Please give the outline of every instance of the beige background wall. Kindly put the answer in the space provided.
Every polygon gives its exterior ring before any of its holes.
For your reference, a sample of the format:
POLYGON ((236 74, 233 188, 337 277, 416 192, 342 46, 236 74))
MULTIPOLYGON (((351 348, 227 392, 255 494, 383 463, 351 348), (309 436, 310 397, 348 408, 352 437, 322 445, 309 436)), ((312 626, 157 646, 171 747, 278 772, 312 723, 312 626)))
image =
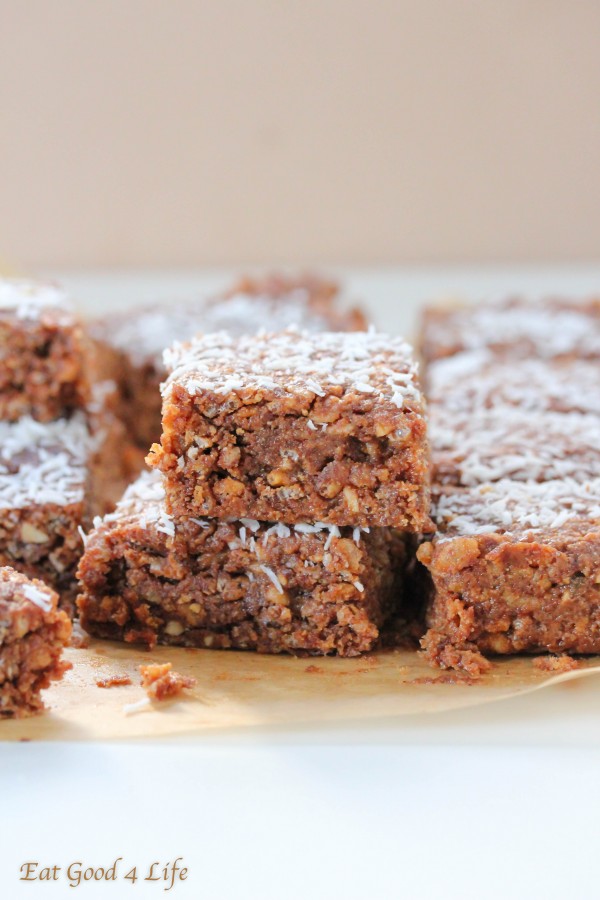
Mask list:
POLYGON ((600 3, 589 0, 188 0, 0 0, 0 257, 17 265, 213 264, 243 262, 341 262, 590 260, 600 256, 600 3))

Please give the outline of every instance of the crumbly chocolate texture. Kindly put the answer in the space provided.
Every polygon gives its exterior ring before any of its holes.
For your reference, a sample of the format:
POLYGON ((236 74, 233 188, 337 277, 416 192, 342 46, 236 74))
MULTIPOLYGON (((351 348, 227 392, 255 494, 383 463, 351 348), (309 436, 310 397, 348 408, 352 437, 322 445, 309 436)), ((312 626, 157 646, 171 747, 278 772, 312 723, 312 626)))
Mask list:
POLYGON ((462 305, 431 307, 425 311, 421 344, 423 356, 426 362, 463 352, 487 348, 498 354, 521 359, 536 357, 543 359, 557 358, 596 359, 600 358, 600 301, 594 300, 579 303, 550 298, 535 302, 514 298, 479 304, 475 306, 462 305))
POLYGON ((117 475, 121 477, 120 484, 124 487, 120 448, 114 444, 116 421, 109 418, 104 428, 92 433, 86 414, 76 413, 71 418, 44 423, 25 417, 14 423, 0 422, 0 565, 12 566, 30 577, 40 578, 59 592, 62 604, 68 609, 74 600, 76 566, 83 549, 81 530, 88 526, 94 513, 105 511, 110 506, 105 491, 113 490, 117 475))
POLYGON ((311 331, 341 330, 346 331, 366 329, 366 321, 362 312, 356 308, 345 310, 339 304, 340 291, 338 285, 330 281, 309 275, 296 278, 272 274, 261 278, 242 278, 223 293, 191 303, 159 304, 119 314, 108 315, 90 325, 96 348, 99 377, 113 379, 120 385, 122 414, 137 443, 146 450, 159 438, 161 407, 160 385, 167 373, 162 357, 165 349, 176 342, 189 341, 198 331, 207 333, 225 330, 234 335, 251 334, 261 329, 282 330, 293 323, 311 331))
POLYGON ((371 650, 377 643, 381 627, 401 603, 401 572, 405 555, 404 540, 392 529, 339 528, 322 524, 289 526, 260 523, 252 518, 233 521, 194 519, 173 520, 166 511, 162 484, 154 473, 146 473, 128 490, 115 512, 96 524, 95 530, 88 536, 85 553, 79 565, 80 592, 78 606, 83 627, 99 637, 144 643, 150 647, 157 643, 194 647, 250 649, 262 652, 355 655, 371 650))
POLYGON ((431 574, 431 592, 427 613, 428 633, 422 643, 432 662, 440 665, 467 668, 479 665, 478 653, 497 654, 552 652, 584 654, 600 652, 600 607, 597 600, 600 581, 600 478, 582 482, 567 478, 543 483, 504 481, 467 488, 447 488, 435 497, 434 512, 440 530, 436 536, 419 548, 418 558, 431 574))
POLYGON ((30 579, 8 567, 1 567, 0 572, 0 717, 23 717, 40 712, 44 707, 40 694, 41 690, 48 687, 52 681, 60 679, 71 665, 61 660, 62 649, 68 644, 71 633, 71 624, 67 615, 57 608, 58 597, 55 592, 39 581, 30 579))
POLYGON ((321 521, 333 524, 390 526, 409 531, 429 531, 429 462, 424 405, 410 348, 403 340, 371 332, 312 334, 290 330, 277 334, 263 334, 235 339, 225 333, 203 336, 164 355, 172 371, 163 388, 163 432, 160 446, 156 445, 147 460, 164 473, 169 511, 178 516, 201 515, 223 518, 249 516, 268 521, 321 521))
POLYGON ((67 416, 85 407, 89 398, 89 386, 85 371, 87 342, 80 323, 63 292, 52 286, 17 280, 0 280, 0 419, 14 421, 24 416, 30 416, 44 422, 67 416))

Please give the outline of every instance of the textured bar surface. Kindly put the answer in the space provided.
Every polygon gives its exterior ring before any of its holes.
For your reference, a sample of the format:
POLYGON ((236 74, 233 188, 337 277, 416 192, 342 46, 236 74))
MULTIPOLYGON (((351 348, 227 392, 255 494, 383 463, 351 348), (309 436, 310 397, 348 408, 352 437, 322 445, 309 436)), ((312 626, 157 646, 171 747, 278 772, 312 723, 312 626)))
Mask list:
POLYGON ((321 521, 339 525, 368 525, 391 526, 411 531, 429 531, 429 463, 424 404, 411 349, 403 340, 371 332, 312 334, 290 330, 277 334, 263 334, 235 339, 224 333, 199 337, 165 355, 172 371, 163 389, 163 432, 160 446, 155 445, 148 461, 164 473, 168 509, 177 516, 195 514, 222 517, 252 516, 268 521, 321 521))
POLYGON ((47 421, 71 415, 75 411, 84 408, 89 398, 89 388, 85 372, 85 338, 80 324, 63 292, 52 286, 17 280, 0 280, 0 420, 15 420, 27 415, 41 421, 47 421))
POLYGON ((130 487, 114 513, 96 522, 79 567, 80 591, 78 602, 82 625, 95 636, 148 644, 162 643, 195 647, 252 649, 272 653, 285 652, 353 656, 374 648, 381 628, 401 601, 401 573, 405 556, 404 541, 392 529, 339 528, 322 524, 288 526, 247 519, 232 521, 189 519, 174 521, 165 510, 163 489, 157 475, 145 473, 130 487))
POLYGON ((61 660, 62 649, 68 644, 71 634, 71 624, 67 615, 57 608, 58 597, 55 592, 39 581, 29 579, 9 567, 0 567, 0 717, 24 717, 41 711, 44 705, 40 695, 41 690, 49 686, 51 681, 59 679, 70 666, 61 660))
POLYGON ((448 488, 436 497, 434 512, 440 530, 434 539, 419 548, 418 557, 431 573, 432 589, 427 615, 428 632, 422 643, 432 662, 445 667, 463 667, 476 672, 487 667, 479 652, 498 654, 523 652, 600 653, 600 478, 581 483, 569 478, 542 483, 504 481, 468 488, 448 488))

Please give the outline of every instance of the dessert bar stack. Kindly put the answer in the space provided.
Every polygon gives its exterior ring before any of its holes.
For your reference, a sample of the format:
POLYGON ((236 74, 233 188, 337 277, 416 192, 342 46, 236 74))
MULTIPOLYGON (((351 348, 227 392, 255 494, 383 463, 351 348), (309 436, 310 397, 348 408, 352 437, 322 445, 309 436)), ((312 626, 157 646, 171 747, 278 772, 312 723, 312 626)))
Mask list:
POLYGON ((475 675, 490 666, 483 654, 507 654, 519 652, 600 653, 600 313, 599 302, 572 304, 556 299, 535 303, 511 300, 483 306, 433 310, 426 314, 423 339, 430 406, 434 509, 438 533, 417 552, 432 577, 424 647, 432 661, 444 667, 460 667, 475 675))
POLYGON ((115 512, 100 520, 89 537, 79 571, 81 590, 78 602, 83 626, 93 634, 130 641, 296 653, 355 655, 374 648, 385 622, 401 600, 401 573, 407 533, 429 531, 429 464, 424 407, 411 350, 402 340, 370 332, 341 333, 291 330, 237 337, 225 332, 199 336, 164 355, 169 374, 163 386, 162 437, 148 458, 152 469, 130 487, 115 512))
POLYGON ((221 293, 189 303, 159 304, 104 317, 90 324, 103 377, 115 381, 120 389, 121 416, 129 425, 133 438, 145 452, 160 435, 161 409, 160 384, 167 375, 162 358, 164 350, 175 342, 188 340, 200 331, 206 333, 224 330, 235 335, 255 332, 262 327, 278 332, 293 324, 311 331, 348 331, 365 329, 366 323, 363 314, 356 308, 345 311, 340 304, 340 287, 334 282, 313 276, 290 277, 275 273, 257 278, 243 277, 221 293))
POLYGON ((10 565, 29 576, 41 578, 58 591, 65 606, 73 599, 76 565, 82 549, 80 531, 95 509, 104 509, 99 487, 106 480, 113 481, 121 471, 112 451, 110 463, 105 451, 118 426, 106 411, 101 387, 89 383, 85 370, 87 364, 86 341, 82 327, 65 295, 55 287, 18 280, 2 280, 0 288, 0 565, 10 565))

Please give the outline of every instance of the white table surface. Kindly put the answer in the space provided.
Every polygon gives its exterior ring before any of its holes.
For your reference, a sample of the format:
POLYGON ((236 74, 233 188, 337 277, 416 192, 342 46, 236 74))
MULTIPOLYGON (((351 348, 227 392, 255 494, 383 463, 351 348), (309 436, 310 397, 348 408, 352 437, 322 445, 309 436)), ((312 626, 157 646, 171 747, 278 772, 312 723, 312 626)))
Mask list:
MULTIPOLYGON (((600 678, 590 678, 485 707, 429 716, 318 728, 253 730, 167 742, 119 744, 0 744, 0 898, 90 896, 151 898, 165 894, 163 882, 129 882, 121 877, 135 864, 141 877, 154 860, 165 864, 181 856, 190 873, 165 895, 209 900, 315 898, 403 898, 407 900, 593 897, 600 893, 596 862, 600 789, 600 678), (64 872, 70 863, 107 867, 119 856, 118 881, 83 883, 73 892, 64 872), (57 881, 19 882, 19 868, 27 860, 61 868, 57 881)), ((586 268, 402 270, 346 271, 350 289, 366 301, 381 328, 410 332, 420 303, 434 296, 461 294, 475 298, 508 292, 583 295, 600 290, 600 266, 586 268)), ((89 308, 107 308, 135 302, 192 296, 194 291, 222 284, 223 272, 70 273, 59 276, 89 308)))

